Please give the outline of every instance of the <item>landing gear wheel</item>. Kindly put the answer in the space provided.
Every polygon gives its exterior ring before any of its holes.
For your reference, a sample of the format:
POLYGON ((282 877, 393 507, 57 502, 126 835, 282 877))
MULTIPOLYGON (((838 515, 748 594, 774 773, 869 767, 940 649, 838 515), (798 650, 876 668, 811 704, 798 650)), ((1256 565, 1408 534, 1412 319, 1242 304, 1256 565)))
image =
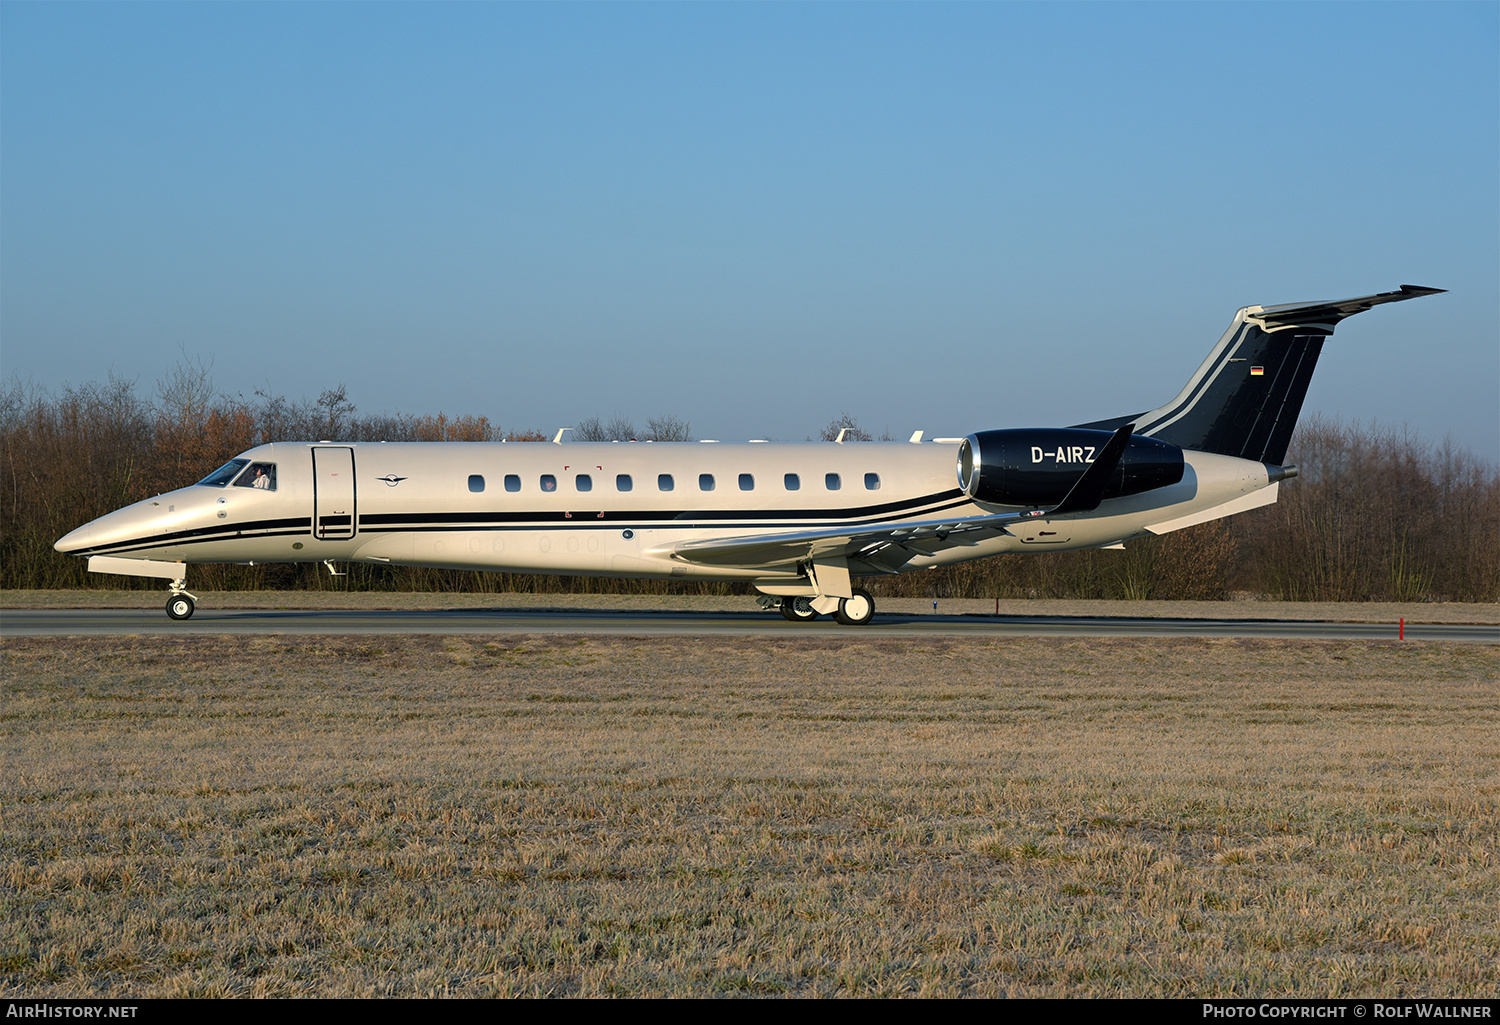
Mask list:
POLYGON ((852 597, 840 600, 835 618, 841 625, 852 626, 866 625, 873 618, 874 604, 872 596, 866 590, 855 588, 852 597))
POLYGON ((796 597, 783 597, 780 607, 783 617, 789 621, 802 623, 814 621, 818 616, 818 612, 811 607, 810 598, 803 596, 796 597))
POLYGON ((195 609, 195 604, 192 598, 186 595, 172 595, 166 605, 166 611, 169 617, 175 620, 187 620, 192 616, 195 609))

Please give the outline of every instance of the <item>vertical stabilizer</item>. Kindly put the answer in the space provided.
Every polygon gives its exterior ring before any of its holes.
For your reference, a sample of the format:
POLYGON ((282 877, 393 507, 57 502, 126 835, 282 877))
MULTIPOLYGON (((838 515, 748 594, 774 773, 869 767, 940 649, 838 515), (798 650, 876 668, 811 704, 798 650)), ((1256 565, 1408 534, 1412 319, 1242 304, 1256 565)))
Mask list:
POLYGON ((1141 415, 1079 426, 1111 428, 1135 418, 1136 432, 1184 448, 1280 465, 1283 460, 1324 341, 1341 320, 1381 304, 1437 293, 1445 290, 1404 285, 1397 291, 1332 302, 1245 307, 1237 312, 1233 322, 1180 393, 1171 402, 1141 415))

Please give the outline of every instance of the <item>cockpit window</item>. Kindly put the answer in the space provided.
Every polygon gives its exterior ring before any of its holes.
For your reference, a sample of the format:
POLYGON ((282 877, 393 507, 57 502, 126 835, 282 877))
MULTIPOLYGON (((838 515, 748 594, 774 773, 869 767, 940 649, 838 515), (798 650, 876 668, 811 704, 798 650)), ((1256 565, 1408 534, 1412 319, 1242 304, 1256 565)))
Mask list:
POLYGON ((199 482, 200 485, 222 487, 228 484, 250 461, 243 459, 234 459, 227 463, 199 482))
POLYGON ((251 487, 259 489, 272 491, 276 490, 276 465, 269 463, 252 463, 239 477, 235 482, 236 487, 251 487))

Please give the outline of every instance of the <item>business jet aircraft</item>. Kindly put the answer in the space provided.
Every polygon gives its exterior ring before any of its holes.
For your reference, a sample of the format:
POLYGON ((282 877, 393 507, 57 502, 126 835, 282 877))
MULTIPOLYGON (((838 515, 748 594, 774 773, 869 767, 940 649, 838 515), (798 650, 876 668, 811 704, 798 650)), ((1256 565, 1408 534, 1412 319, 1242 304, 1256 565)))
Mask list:
POLYGON ((1119 547, 1134 537, 1168 532, 1270 504, 1295 467, 1281 465, 1325 337, 1345 318, 1383 304, 1445 291, 1404 285, 1399 290, 1333 302, 1244 307, 1176 398, 1148 412, 1064 428, 990 430, 924 444, 919 431, 906 443, 612 443, 596 444, 276 442, 250 449, 193 485, 115 511, 74 530, 55 544, 59 551, 89 557, 89 570, 169 580, 168 616, 190 618, 197 599, 187 591, 187 566, 199 563, 345 562, 618 577, 747 581, 763 594, 759 602, 798 622, 831 613, 846 626, 870 622, 875 605, 858 578, 912 571, 1004 553, 1119 547))

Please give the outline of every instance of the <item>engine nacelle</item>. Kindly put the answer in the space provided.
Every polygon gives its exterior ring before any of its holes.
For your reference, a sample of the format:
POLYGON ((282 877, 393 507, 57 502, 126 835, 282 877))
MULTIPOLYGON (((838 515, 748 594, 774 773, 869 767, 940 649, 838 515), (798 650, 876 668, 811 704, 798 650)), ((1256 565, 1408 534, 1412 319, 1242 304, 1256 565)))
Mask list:
MULTIPOLYGON (((1007 506, 1043 507, 1060 503, 1112 437, 1110 430, 1040 428, 985 431, 966 436, 959 448, 957 466, 959 486, 975 501, 1007 506)), ((1184 473, 1184 457, 1179 447, 1146 436, 1132 436, 1102 495, 1106 499, 1137 494, 1180 482, 1184 473)))

